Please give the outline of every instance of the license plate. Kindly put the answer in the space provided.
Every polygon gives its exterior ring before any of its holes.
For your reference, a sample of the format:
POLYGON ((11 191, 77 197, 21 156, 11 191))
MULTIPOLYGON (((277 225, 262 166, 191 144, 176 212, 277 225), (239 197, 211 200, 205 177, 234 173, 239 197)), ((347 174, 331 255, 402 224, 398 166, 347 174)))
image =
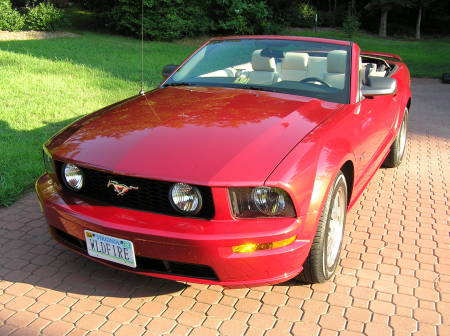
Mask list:
POLYGON ((91 256, 102 259, 117 263, 131 267, 136 268, 136 262, 133 244, 131 241, 106 235, 86 230, 84 231, 86 240, 88 254, 91 256))

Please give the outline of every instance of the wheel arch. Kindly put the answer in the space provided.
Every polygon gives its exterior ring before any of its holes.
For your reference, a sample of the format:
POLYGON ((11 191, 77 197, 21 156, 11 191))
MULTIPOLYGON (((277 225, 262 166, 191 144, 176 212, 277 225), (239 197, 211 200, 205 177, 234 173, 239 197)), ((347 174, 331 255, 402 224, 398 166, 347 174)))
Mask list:
POLYGON ((347 186, 348 197, 347 198, 347 206, 348 204, 349 206, 352 195, 354 183, 354 165, 352 161, 351 160, 347 160, 342 166, 340 170, 341 170, 346 180, 347 186))

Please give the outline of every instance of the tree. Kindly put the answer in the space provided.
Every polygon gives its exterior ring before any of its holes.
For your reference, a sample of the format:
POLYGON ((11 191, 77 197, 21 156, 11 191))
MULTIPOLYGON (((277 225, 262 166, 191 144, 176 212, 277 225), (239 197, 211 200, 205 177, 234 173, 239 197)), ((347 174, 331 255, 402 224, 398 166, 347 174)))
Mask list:
POLYGON ((356 11, 355 0, 349 0, 348 3, 348 8, 347 6, 348 12, 347 16, 349 17, 354 16, 356 15, 356 11))
POLYGON ((417 5, 418 11, 418 13, 416 23, 416 31, 415 35, 416 39, 421 39, 421 27, 422 19, 423 9, 431 6, 433 2, 437 1, 435 0, 414 0, 413 2, 416 7, 417 5))
POLYGON ((410 1, 408 0, 372 0, 364 7, 369 10, 372 9, 379 9, 381 12, 380 16, 379 33, 379 37, 387 37, 387 20, 389 11, 391 10, 393 6, 398 5, 402 6, 409 5, 410 1))

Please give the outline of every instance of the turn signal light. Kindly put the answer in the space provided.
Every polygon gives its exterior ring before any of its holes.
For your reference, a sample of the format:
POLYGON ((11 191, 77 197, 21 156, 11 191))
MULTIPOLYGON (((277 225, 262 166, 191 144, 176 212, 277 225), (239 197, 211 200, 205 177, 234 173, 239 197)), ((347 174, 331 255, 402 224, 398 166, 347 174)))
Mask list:
POLYGON ((248 243, 241 245, 232 247, 232 251, 235 253, 247 253, 262 250, 266 250, 280 248, 291 244, 296 240, 296 236, 292 236, 292 237, 282 240, 268 243, 262 243, 258 244, 254 243, 248 243))

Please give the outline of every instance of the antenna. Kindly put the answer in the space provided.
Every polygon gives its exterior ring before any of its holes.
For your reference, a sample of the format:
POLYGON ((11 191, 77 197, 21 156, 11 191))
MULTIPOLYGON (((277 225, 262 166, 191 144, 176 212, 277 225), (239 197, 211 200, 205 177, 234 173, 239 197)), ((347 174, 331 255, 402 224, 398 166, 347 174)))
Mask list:
POLYGON ((144 38, 144 0, 141 0, 141 87, 139 92, 140 96, 145 94, 144 85, 144 38))

